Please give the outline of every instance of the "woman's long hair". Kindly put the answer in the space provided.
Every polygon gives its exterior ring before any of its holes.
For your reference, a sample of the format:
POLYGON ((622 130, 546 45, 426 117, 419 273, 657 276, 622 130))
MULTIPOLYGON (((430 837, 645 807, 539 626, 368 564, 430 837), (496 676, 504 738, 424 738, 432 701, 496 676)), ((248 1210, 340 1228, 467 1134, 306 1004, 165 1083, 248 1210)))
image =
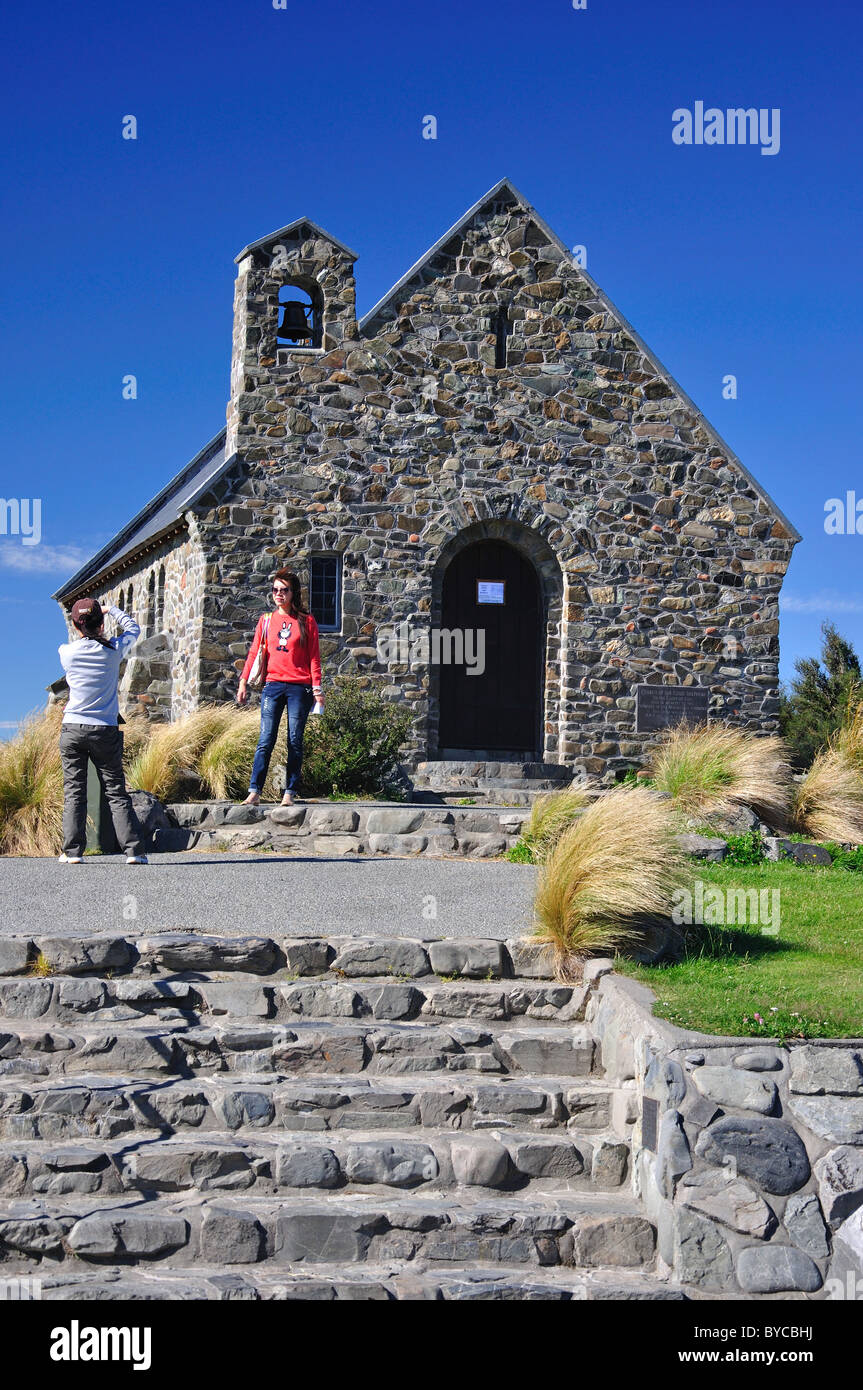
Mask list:
POLYGON ((305 646, 307 640, 306 621, 308 614, 308 610, 303 603, 301 585, 297 573, 282 568, 273 577, 274 581, 279 580, 284 583, 291 583, 291 594, 289 606, 289 612, 291 617, 297 620, 299 628, 301 645, 305 646))

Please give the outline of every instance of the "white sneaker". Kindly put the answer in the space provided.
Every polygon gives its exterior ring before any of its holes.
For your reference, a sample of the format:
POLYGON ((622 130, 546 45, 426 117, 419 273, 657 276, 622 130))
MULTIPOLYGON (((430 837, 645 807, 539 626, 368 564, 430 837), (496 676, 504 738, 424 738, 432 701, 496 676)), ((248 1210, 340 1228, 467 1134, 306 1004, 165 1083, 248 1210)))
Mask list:
POLYGON ((127 865, 144 865, 148 864, 148 859, 146 855, 140 855, 136 856, 132 855, 127 857, 126 862, 127 865))
POLYGON ((63 863, 76 863, 78 864, 83 863, 83 856, 70 856, 64 852, 58 857, 58 862, 63 863))

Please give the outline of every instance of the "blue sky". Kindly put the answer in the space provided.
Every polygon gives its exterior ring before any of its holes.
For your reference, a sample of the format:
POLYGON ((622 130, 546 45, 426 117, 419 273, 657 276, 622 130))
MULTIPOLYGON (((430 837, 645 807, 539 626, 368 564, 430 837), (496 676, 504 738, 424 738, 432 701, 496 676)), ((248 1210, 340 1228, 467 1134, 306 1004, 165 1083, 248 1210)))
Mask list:
POLYGON ((861 319, 859 71, 863 17, 852 1, 589 0, 581 11, 568 0, 439 0, 434 5, 391 0, 288 0, 280 10, 269 0, 71 5, 51 1, 7 11, 3 23, 2 363, 3 427, 0 496, 41 500, 41 543, 0 534, 0 612, 6 657, 0 677, 0 725, 44 704, 46 685, 60 674, 56 648, 66 631, 51 594, 222 427, 228 390, 234 255, 247 243, 305 214, 355 249, 360 315, 486 190, 507 174, 569 246, 586 245, 589 271, 802 533, 784 588, 781 675, 788 680, 796 657, 817 653, 820 623, 829 617, 863 654, 863 534, 825 535, 825 502, 863 488, 860 442, 861 319), (781 111, 779 152, 764 156, 759 146, 674 144, 671 113, 698 101, 722 109, 739 106, 781 111), (126 374, 138 377, 138 399, 121 398, 126 374), (123 116, 137 118, 138 140, 122 139, 123 116), (437 117, 438 139, 422 139, 423 117, 437 117), (723 377, 737 377, 737 400, 723 399, 723 377))

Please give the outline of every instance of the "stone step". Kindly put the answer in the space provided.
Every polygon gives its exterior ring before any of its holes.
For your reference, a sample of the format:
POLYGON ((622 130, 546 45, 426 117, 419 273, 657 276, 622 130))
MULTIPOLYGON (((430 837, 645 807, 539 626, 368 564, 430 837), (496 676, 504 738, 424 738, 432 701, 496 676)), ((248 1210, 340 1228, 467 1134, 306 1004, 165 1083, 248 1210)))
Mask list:
POLYGON ((272 1263, 296 1273, 296 1264, 357 1263, 423 1259, 435 1265, 460 1268, 476 1262, 536 1268, 560 1265, 585 1269, 653 1269, 656 1233, 634 1199, 623 1194, 559 1193, 518 1198, 460 1195, 358 1196, 331 1192, 324 1198, 294 1194, 272 1198, 253 1195, 164 1196, 142 1201, 139 1195, 0 1200, 0 1252, 5 1276, 33 1273, 35 1259, 50 1259, 52 1273, 73 1260, 75 1275, 91 1261, 159 1261, 167 1265, 272 1263))
POLYGON ((641 1270, 615 1269, 522 1268, 497 1265, 468 1265, 458 1270, 429 1268, 429 1262, 421 1260, 363 1264, 360 1272, 354 1264, 316 1264, 315 1273, 251 1267, 247 1264, 197 1264, 184 1268, 110 1266, 74 1274, 45 1272, 39 1280, 39 1296, 46 1301, 215 1301, 232 1300, 265 1301, 555 1301, 640 1300, 685 1301, 685 1291, 641 1270))
POLYGON ((363 1075, 320 1075, 291 1080, 275 1075, 217 1073, 193 1079, 158 1080, 79 1074, 74 1078, 5 1077, 0 1098, 0 1137, 3 1141, 109 1139, 136 1132, 149 1134, 193 1131, 199 1134, 225 1129, 233 1132, 334 1133, 356 1130, 417 1131, 428 1125, 458 1131, 516 1128, 541 1133, 570 1132, 577 1142, 609 1130, 613 1090, 600 1079, 567 1077, 471 1079, 468 1073, 449 1083, 437 1074, 415 1074, 396 1079, 363 1075))
MULTIPOLYGON (((549 788, 530 790, 514 786, 503 788, 498 786, 463 788, 458 791, 439 790, 423 786, 415 786, 411 797, 416 803, 453 808, 469 804, 478 809, 504 811, 523 810, 525 822, 534 801, 547 794, 549 788)), ((478 857, 474 852, 469 857, 478 857)))
POLYGON ((571 766, 539 762, 506 761, 478 759, 474 760, 424 760, 419 762, 411 777, 414 787, 432 787, 451 790, 472 786, 493 787, 509 786, 529 790, 545 789, 558 790, 570 785, 573 775, 571 766))
POLYGON ((49 999, 53 976, 99 976, 119 982, 131 977, 168 977, 189 981, 225 973, 288 979, 326 975, 332 978, 366 979, 377 976, 400 979, 423 979, 437 974, 486 981, 490 979, 554 979, 551 950, 530 938, 439 938, 282 935, 275 938, 224 936, 169 932, 151 936, 93 935, 0 936, 0 1015, 17 1016, 23 1011, 16 1007, 18 997, 35 1000, 24 1011, 45 1012, 38 999, 49 999))
POLYGON ((620 1187, 627 1173, 628 1147, 607 1133, 577 1142, 566 1131, 552 1135, 508 1129, 464 1134, 427 1126, 416 1138, 386 1129, 299 1137, 223 1130, 202 1135, 161 1138, 125 1137, 111 1141, 73 1140, 56 1146, 42 1142, 0 1143, 0 1197, 51 1196, 194 1191, 204 1193, 251 1191, 263 1195, 307 1189, 374 1192, 420 1188, 428 1191, 469 1187, 521 1192, 620 1187))
POLYGON ((186 1075, 227 1071, 290 1074, 347 1073, 398 1074, 446 1071, 538 1076, 549 1075, 589 1076, 596 1062, 596 1043, 586 1024, 559 1025, 533 1020, 530 1026, 484 1020, 477 1024, 390 1023, 317 1020, 313 1022, 293 1021, 290 1026, 254 1019, 158 1027, 130 1022, 101 1026, 93 1024, 47 1029, 32 1020, 2 1019, 0 1076, 13 1077, 82 1073, 186 1075))
POLYGON ((295 978, 266 984, 260 976, 247 975, 208 980, 189 973, 186 978, 144 979, 55 976, 43 979, 23 978, 0 980, 0 1010, 6 1027, 13 1027, 13 1020, 72 1026, 79 1024, 162 1023, 217 1022, 227 1017, 292 1023, 296 1018, 317 1019, 371 1018, 380 1021, 414 1021, 418 1019, 481 1019, 503 1021, 514 1019, 566 1022, 583 1020, 589 989, 526 979, 475 982, 453 977, 428 976, 420 981, 362 978, 346 981, 333 974, 311 980, 295 978))

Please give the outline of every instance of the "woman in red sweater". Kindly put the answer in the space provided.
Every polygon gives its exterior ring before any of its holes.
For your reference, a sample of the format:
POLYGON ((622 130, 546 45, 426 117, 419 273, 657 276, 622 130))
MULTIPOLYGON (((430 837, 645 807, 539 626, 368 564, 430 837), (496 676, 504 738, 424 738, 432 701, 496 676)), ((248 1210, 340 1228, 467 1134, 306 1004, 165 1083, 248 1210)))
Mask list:
POLYGON ((261 698, 261 731, 254 759, 249 793, 243 804, 256 804, 260 801, 284 708, 288 709, 288 749, 286 786, 281 805, 293 805, 301 767, 303 734, 307 718, 316 700, 322 704, 321 671, 318 628, 315 619, 303 605, 299 577, 293 572, 282 569, 273 579, 273 594, 277 611, 260 617, 241 677, 237 697, 239 705, 248 700, 247 680, 266 627, 267 635, 267 666, 261 698))

